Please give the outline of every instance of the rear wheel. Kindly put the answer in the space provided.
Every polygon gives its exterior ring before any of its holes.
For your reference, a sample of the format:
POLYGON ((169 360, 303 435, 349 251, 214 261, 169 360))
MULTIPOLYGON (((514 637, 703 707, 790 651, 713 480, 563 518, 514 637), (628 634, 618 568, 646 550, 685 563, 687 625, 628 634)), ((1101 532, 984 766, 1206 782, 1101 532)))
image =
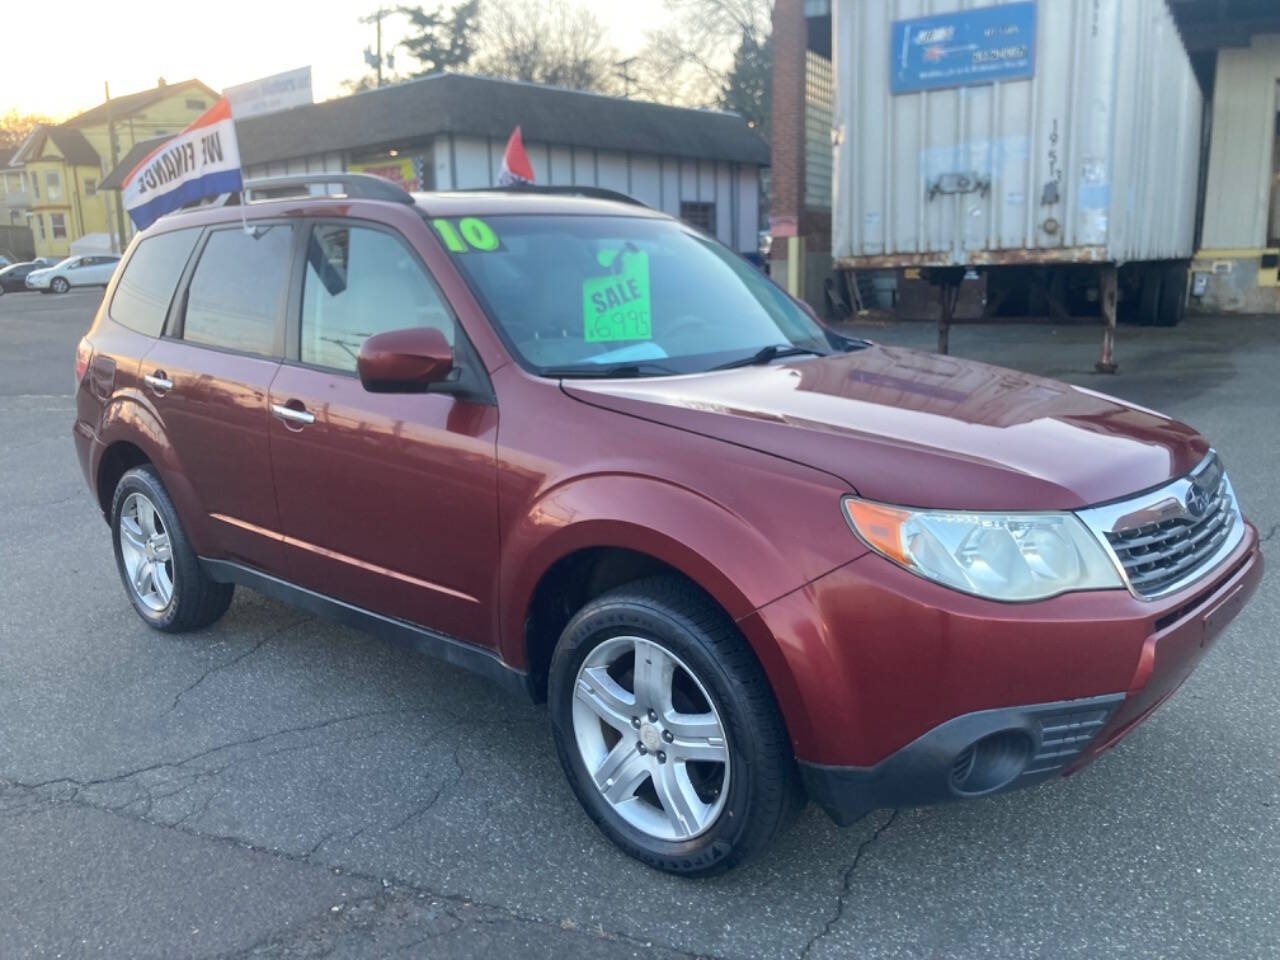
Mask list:
POLYGON ((55 277, 49 286, 53 293, 60 294, 66 293, 69 290, 70 286, 67 280, 61 277, 55 277))
POLYGON ((218 620, 230 605, 234 586, 213 581, 204 573, 180 523, 176 511, 153 467, 143 466, 126 472, 117 486, 112 503, 111 524, 118 569, 128 595, 137 613, 152 627, 169 633, 203 628, 218 620))
POLYGON ((677 578, 658 577, 613 589, 582 608, 565 629, 551 662, 549 702, 558 755, 579 801, 604 833, 628 854, 660 870, 689 875, 716 873, 735 865, 766 847, 803 803, 788 738, 764 672, 727 615, 693 586, 677 578))

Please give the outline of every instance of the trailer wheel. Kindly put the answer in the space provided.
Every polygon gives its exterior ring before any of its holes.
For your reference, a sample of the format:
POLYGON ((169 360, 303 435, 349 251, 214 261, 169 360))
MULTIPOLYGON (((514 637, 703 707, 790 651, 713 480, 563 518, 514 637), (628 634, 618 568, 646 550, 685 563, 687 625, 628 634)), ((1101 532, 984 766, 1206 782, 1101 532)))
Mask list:
POLYGON ((1163 327, 1174 327, 1180 323, 1185 314, 1187 291, 1188 267, 1183 263, 1174 263, 1163 266, 1158 301, 1158 310, 1155 316, 1155 325, 1163 327))

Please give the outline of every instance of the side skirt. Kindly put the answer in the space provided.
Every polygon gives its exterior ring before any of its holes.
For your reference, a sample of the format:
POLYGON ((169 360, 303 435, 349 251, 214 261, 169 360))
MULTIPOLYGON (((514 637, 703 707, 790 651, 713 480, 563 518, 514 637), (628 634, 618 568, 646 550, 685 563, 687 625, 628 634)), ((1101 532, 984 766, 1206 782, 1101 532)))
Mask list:
POLYGON ((527 673, 507 665, 494 652, 405 621, 385 616, 305 588, 238 563, 222 560, 201 558, 200 562, 207 575, 219 582, 242 585, 281 601, 462 668, 487 678, 509 693, 532 699, 527 673))

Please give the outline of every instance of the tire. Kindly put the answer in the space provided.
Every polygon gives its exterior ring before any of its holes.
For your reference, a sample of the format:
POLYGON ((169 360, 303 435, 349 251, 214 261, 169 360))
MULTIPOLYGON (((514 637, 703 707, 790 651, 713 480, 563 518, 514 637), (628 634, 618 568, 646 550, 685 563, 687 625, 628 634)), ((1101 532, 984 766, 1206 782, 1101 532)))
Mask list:
POLYGON ((110 512, 113 547, 122 583, 136 611, 149 626, 164 632, 184 632, 209 626, 227 612, 235 586, 214 581, 205 574, 179 520, 177 512, 153 467, 141 466, 126 472, 116 487, 110 512))
POLYGON ((1173 327, 1179 325, 1185 314, 1187 291, 1188 267, 1182 263, 1167 264, 1163 269, 1158 311, 1155 318, 1155 325, 1162 327, 1173 327))
POLYGON ((591 601, 574 616, 561 635, 550 664, 549 707, 558 756, 577 798, 601 831, 627 854, 656 869, 687 876, 719 874, 765 849, 803 807, 803 796, 786 729, 764 671, 729 617, 697 588, 680 578, 663 576, 624 585, 591 601), (647 676, 665 678, 666 696, 654 698, 644 692, 664 685, 635 680, 637 657, 643 655, 648 670, 670 663, 669 675, 659 668, 647 676), (600 777, 616 795, 610 800, 587 766, 596 771, 612 770, 616 778, 600 777), (722 761, 690 758, 724 756, 722 761))
POLYGON ((70 289, 70 285, 66 279, 61 277, 55 277, 50 284, 50 291, 56 294, 64 294, 70 289))

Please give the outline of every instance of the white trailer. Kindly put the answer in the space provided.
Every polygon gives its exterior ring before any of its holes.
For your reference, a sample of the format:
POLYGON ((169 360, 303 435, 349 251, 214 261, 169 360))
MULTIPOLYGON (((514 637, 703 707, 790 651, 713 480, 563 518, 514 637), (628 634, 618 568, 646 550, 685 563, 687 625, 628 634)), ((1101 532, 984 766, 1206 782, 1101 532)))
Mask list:
MULTIPOLYGON (((969 268, 997 271, 1088 264, 1098 265, 1102 313, 1111 331, 1119 266, 1123 295, 1145 322, 1177 323, 1185 301, 1188 262, 1193 252, 1201 145, 1202 96, 1166 0, 836 0, 833 9, 836 104, 834 118, 833 254, 838 267, 848 269, 921 268, 944 289, 940 349, 946 346, 947 290, 969 268)), ((1108 338, 1101 367, 1112 366, 1108 338)))

